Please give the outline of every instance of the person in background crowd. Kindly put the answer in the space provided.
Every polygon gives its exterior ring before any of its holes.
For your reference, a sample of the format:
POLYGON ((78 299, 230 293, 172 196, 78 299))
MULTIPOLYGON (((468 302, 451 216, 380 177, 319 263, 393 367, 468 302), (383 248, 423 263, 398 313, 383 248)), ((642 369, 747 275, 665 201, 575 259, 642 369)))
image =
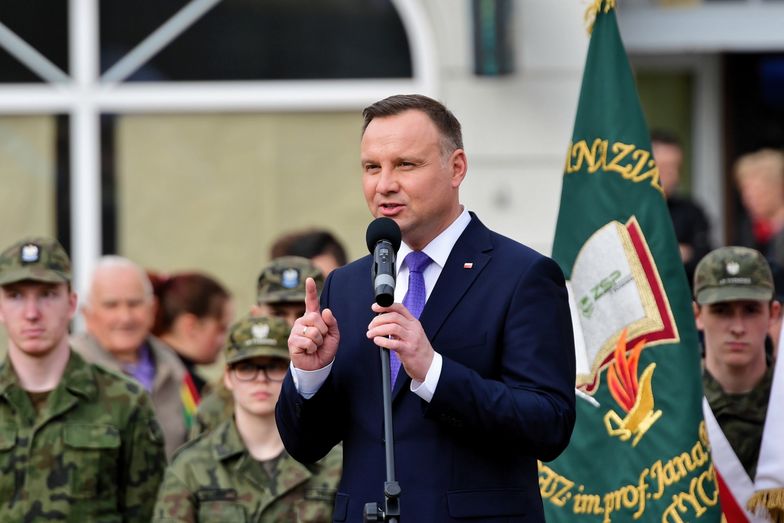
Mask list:
POLYGON ((661 183, 679 246, 680 255, 685 268, 688 282, 691 286, 695 267, 701 258, 711 250, 710 233, 710 225, 702 208, 692 199, 687 196, 678 194, 678 188, 683 160, 683 151, 680 140, 672 133, 662 130, 652 130, 651 139, 654 158, 658 167, 661 183))
POLYGON ((291 325, 304 312, 305 280, 310 277, 317 281, 317 285, 320 289, 325 277, 318 267, 309 259, 297 256, 285 256, 274 259, 262 269, 257 281, 257 302, 250 312, 255 316, 272 316, 282 318, 291 325))
POLYGON ((69 348, 68 325, 76 310, 77 297, 71 288, 71 269, 69 257, 59 243, 52 239, 30 238, 16 243, 0 254, 0 317, 8 336, 8 353, 0 364, 0 522, 40 521, 119 521, 144 523, 149 522, 165 464, 162 432, 153 414, 149 398, 138 383, 99 366, 87 363, 69 348))
POLYGON ((233 307, 229 292, 215 279, 204 274, 190 272, 175 274, 170 276, 152 275, 151 279, 158 306, 152 333, 164 342, 177 353, 192 378, 198 394, 195 399, 198 404, 207 382, 197 372, 197 365, 207 365, 215 362, 223 344, 234 314, 233 307))
POLYGON ((784 268, 784 152, 772 149, 763 149, 741 156, 736 162, 734 168, 735 178, 747 216, 740 224, 736 243, 759 250, 769 260, 784 268))
POLYGON ((281 237, 271 246, 270 258, 275 259, 284 256, 298 256, 310 259, 316 267, 320 269, 326 278, 332 270, 347 264, 347 257, 345 249, 333 234, 325 230, 314 229, 291 233, 281 237))
POLYGON ((162 342, 150 334, 155 315, 155 300, 150 281, 144 270, 132 261, 118 256, 105 256, 99 260, 90 281, 86 302, 81 306, 86 325, 86 332, 72 336, 72 347, 88 361, 122 372, 134 378, 150 393, 156 416, 163 430, 168 458, 187 438, 190 406, 185 404, 182 398, 187 396, 191 379, 187 370, 175 353, 162 342))
MULTIPOLYGON (((285 256, 273 260, 262 269, 257 282, 257 304, 253 306, 250 315, 255 316, 269 316, 281 318, 291 325, 304 313, 305 281, 308 277, 314 278, 320 289, 323 284, 324 276, 308 259, 296 256, 285 256)), ((233 398, 221 381, 215 385, 214 391, 206 395, 197 410, 190 436, 194 437, 202 432, 210 430, 229 417, 233 411, 233 398)))
POLYGON ((274 409, 289 362, 286 342, 290 327, 283 319, 263 317, 247 317, 233 326, 225 347, 226 370, 223 381, 233 397, 234 415, 220 424, 215 430, 197 437, 178 451, 167 470, 155 507, 154 522, 189 522, 210 523, 263 521, 276 522, 331 522, 334 499, 340 476, 343 449, 336 447, 321 462, 310 465, 302 465, 286 453, 276 427, 274 409))
MULTIPOLYGON (((738 506, 745 507, 748 499, 738 499, 744 495, 737 487, 737 474, 727 474, 731 469, 731 462, 739 462, 746 474, 746 483, 752 487, 758 470, 767 414, 772 412, 769 407, 774 370, 765 346, 770 327, 780 314, 781 304, 774 299, 774 285, 772 273, 766 260, 760 252, 746 247, 732 246, 715 249, 699 262, 694 275, 694 311, 697 327, 704 333, 705 351, 703 378, 704 393, 708 405, 705 409, 707 429, 714 461, 738 506)), ((722 493, 722 506, 727 501, 722 493)))

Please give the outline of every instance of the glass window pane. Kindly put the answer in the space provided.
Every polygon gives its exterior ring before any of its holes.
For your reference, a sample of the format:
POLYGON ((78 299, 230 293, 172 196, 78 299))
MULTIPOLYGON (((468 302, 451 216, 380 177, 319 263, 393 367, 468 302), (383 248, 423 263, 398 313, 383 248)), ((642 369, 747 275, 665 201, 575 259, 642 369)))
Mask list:
MULTIPOLYGON (((331 79, 346 78, 406 78, 412 76, 410 50, 402 23, 390 0, 272 0, 261 2, 242 0, 225 0, 214 7, 131 77, 129 81, 174 80, 331 79)), ((133 2, 101 2, 101 21, 102 70, 106 70, 186 2, 179 0, 140 0, 133 2)))
POLYGON ((181 115, 156 115, 118 116, 116 143, 118 251, 154 270, 169 271, 187 269, 205 270, 226 283, 235 297, 239 315, 255 301, 255 281, 273 242, 280 233, 314 226, 327 227, 346 244, 352 256, 365 254, 364 233, 371 218, 362 196, 359 160, 360 115, 352 113, 181 115))
POLYGON ((2 190, 0 194, 0 236, 9 244, 16 239, 29 235, 43 235, 52 236, 56 235, 55 218, 56 159, 56 122, 54 116, 0 116, 0 166, 2 166, 2 190))
MULTIPOLYGON (((0 4, 0 21, 18 36, 32 46, 63 71, 68 72, 68 3, 64 0, 2 0, 0 4)), ((17 82, 41 82, 42 80, 0 45, 0 83, 17 82)))

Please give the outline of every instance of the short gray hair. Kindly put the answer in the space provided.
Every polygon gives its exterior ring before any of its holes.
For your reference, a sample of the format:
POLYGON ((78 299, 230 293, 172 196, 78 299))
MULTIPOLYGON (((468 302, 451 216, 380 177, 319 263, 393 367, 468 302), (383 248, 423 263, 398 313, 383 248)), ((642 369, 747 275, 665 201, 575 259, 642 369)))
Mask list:
POLYGON ((107 255, 101 257, 97 262, 94 270, 90 279, 85 299, 83 301, 83 308, 89 308, 94 289, 94 285, 97 275, 104 270, 119 268, 132 269, 137 273, 143 288, 145 298, 150 302, 153 298, 153 288, 150 280, 146 272, 141 266, 129 259, 118 255, 107 255))

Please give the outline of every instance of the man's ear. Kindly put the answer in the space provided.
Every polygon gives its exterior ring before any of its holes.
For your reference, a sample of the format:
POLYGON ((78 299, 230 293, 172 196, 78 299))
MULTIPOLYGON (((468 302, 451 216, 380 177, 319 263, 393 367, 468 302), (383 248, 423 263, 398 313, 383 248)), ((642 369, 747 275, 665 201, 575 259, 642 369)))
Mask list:
POLYGON ((78 297, 76 293, 70 290, 68 294, 69 306, 69 321, 73 319, 78 309, 78 297))
POLYGON ((457 149, 450 155, 449 163, 452 173, 452 188, 458 188, 466 176, 467 170, 467 158, 463 149, 457 149))
POLYGON ((228 366, 224 369, 223 377, 223 381, 225 386, 229 391, 233 391, 233 385, 230 378, 230 370, 228 366))
POLYGON ((701 319, 701 308, 699 304, 695 301, 692 302, 694 317, 695 315, 695 322, 698 330, 702 331, 704 328, 701 319))
POLYGON ((778 319, 781 314, 781 308, 782 306, 780 302, 776 300, 772 300, 770 307, 770 318, 772 322, 778 319))

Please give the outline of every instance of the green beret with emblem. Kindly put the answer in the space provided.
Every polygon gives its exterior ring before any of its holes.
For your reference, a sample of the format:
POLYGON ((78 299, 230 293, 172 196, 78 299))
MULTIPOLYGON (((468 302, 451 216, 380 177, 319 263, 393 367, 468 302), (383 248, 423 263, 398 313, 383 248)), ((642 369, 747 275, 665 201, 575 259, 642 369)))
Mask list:
POLYGON ((696 267, 694 277, 694 289, 695 299, 700 305, 720 302, 744 300, 769 301, 773 298, 774 286, 772 273, 768 262, 760 252, 750 248, 737 246, 730 246, 716 249, 705 256, 696 267))
POLYGON ((263 317, 247 317, 234 324, 231 328, 224 350, 226 363, 231 364, 244 360, 260 356, 276 357, 286 359, 290 359, 287 342, 291 328, 287 322, 279 318, 262 316, 263 317))
POLYGON ((258 279, 257 292, 257 303, 262 304, 292 302, 305 302, 305 282, 308 277, 313 277, 319 290, 323 287, 324 277, 320 270, 315 267, 309 259, 297 256, 284 256, 272 260, 268 265, 264 267, 258 279))
POLYGON ((21 281, 28 280, 49 283, 67 283, 71 281, 71 265, 69 257, 60 243, 53 239, 43 238, 28 238, 20 241, 3 251, 0 255, 0 285, 5 285, 21 281))

